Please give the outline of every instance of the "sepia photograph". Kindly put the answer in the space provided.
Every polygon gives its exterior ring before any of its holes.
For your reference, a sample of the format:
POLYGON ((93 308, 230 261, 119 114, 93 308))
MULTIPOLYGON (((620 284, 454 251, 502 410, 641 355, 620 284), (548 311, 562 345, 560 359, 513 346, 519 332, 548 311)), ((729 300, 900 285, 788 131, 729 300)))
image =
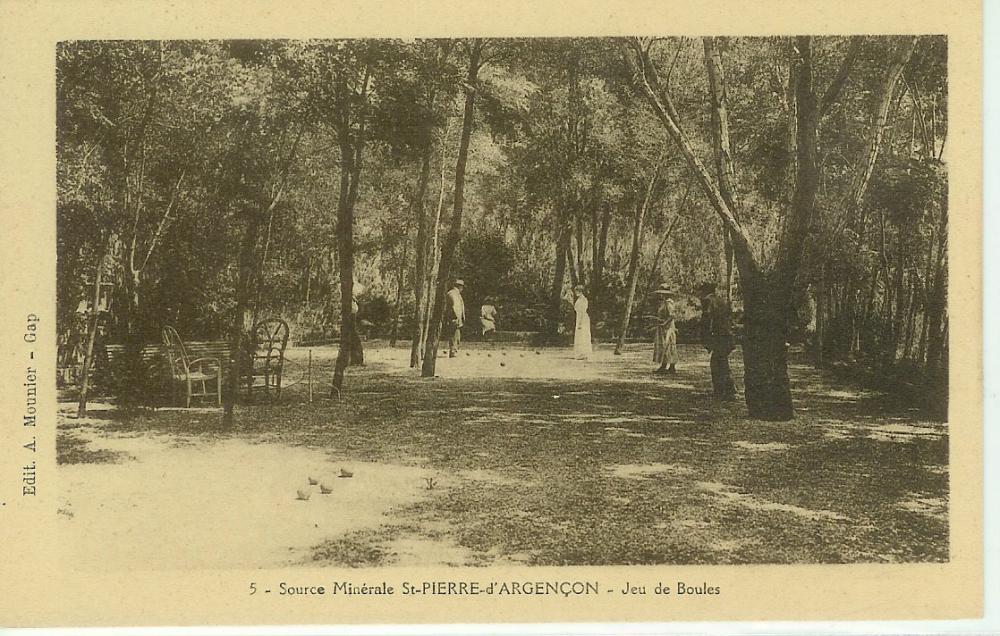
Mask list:
MULTIPOLYGON (((944 35, 847 35, 658 37, 63 40, 55 49, 57 530, 64 568, 85 571, 318 568, 949 563, 949 38, 944 35)), ((691 594, 714 595, 710 584, 691 580, 691 594)))

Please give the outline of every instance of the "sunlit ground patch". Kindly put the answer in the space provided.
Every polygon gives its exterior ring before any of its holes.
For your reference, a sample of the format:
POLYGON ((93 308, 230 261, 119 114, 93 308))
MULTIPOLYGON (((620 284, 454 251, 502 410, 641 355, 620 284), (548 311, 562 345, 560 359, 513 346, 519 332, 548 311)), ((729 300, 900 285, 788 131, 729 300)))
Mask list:
POLYGON ((880 441, 899 442, 908 442, 918 438, 929 439, 940 439, 946 433, 944 425, 922 424, 909 424, 896 422, 880 425, 872 428, 868 436, 869 438, 880 441))
POLYGON ((766 443, 756 443, 745 441, 734 441, 733 445, 742 449, 754 452, 762 452, 786 450, 790 448, 789 444, 776 442, 766 443))
POLYGON ((793 505, 767 501, 754 496, 732 490, 731 486, 717 482, 696 482, 698 487, 715 495, 725 502, 755 510, 771 512, 784 512, 794 514, 798 516, 814 520, 847 520, 844 516, 830 510, 815 510, 793 505))
POLYGON ((946 521, 948 516, 948 503, 946 498, 929 496, 924 493, 907 493, 908 499, 897 504, 900 508, 946 521))
POLYGON ((684 475, 694 472, 689 468, 681 465, 661 463, 653 463, 651 464, 623 464, 613 465, 606 467, 613 477, 628 479, 647 479, 659 474, 684 475))
POLYGON ((195 444, 175 446, 175 437, 150 433, 134 438, 86 438, 97 451, 130 453, 129 459, 117 464, 65 464, 60 466, 60 508, 70 514, 60 515, 59 544, 67 561, 82 570, 105 570, 281 566, 298 562, 317 542, 359 529, 379 527, 393 508, 419 501, 429 494, 424 484, 425 469, 386 463, 333 460, 327 452, 244 439, 200 440, 195 444), (325 495, 307 479, 312 478, 332 490, 325 495), (348 479, 337 476, 344 467, 354 474, 348 479))
POLYGON ((412 535, 398 538, 388 543, 384 551, 392 555, 391 564, 397 566, 419 567, 436 566, 464 566, 474 564, 477 560, 473 551, 459 544, 453 539, 449 537, 437 537, 433 538, 419 535, 412 535))

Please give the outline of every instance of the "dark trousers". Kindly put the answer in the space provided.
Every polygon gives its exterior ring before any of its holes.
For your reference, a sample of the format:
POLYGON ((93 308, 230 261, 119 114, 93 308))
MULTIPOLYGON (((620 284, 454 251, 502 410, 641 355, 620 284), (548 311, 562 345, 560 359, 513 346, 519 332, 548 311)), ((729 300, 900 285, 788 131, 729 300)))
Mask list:
POLYGON ((453 321, 449 323, 449 357, 456 357, 461 341, 461 327, 459 327, 457 321, 453 321))
POLYGON ((714 394, 721 399, 732 399, 735 395, 735 387, 732 377, 729 364, 729 355, 734 348, 732 335, 714 335, 709 337, 706 346, 711 351, 710 365, 714 394))
POLYGON ((364 357, 364 351, 359 328, 359 322, 355 314, 351 319, 351 324, 349 346, 350 344, 349 353, 350 351, 349 364, 352 366, 361 366, 365 364, 364 357))

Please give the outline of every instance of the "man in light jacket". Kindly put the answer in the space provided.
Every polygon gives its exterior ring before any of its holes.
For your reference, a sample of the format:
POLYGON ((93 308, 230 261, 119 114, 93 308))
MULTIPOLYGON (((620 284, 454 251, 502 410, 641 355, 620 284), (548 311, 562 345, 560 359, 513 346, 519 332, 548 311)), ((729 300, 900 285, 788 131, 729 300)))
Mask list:
POLYGON ((449 357, 456 357, 461 339, 461 329, 464 325, 465 319, 465 312, 464 301, 461 293, 464 287, 464 281, 461 279, 456 279, 452 287, 446 294, 447 304, 447 308, 445 318, 448 330, 450 334, 449 339, 449 357))

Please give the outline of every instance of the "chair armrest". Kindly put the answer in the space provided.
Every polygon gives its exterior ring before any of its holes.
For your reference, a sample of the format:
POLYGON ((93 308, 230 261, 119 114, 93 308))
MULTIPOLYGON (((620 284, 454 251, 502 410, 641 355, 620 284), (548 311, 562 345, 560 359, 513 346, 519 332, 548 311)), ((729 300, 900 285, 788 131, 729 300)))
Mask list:
POLYGON ((205 362, 215 366, 214 371, 221 372, 222 366, 218 358, 205 357, 203 358, 199 358, 189 361, 188 365, 189 369, 195 370, 195 369, 205 373, 203 366, 205 362))

